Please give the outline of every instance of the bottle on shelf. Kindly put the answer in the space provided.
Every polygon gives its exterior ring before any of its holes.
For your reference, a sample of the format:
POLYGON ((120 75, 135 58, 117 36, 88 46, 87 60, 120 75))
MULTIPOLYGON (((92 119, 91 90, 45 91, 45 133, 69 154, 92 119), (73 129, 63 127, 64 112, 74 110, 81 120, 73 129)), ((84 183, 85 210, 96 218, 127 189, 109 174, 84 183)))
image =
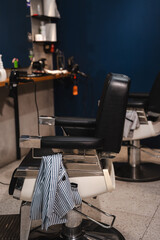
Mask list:
POLYGON ((46 41, 46 27, 43 21, 41 21, 40 29, 40 33, 42 36, 43 41, 46 41))

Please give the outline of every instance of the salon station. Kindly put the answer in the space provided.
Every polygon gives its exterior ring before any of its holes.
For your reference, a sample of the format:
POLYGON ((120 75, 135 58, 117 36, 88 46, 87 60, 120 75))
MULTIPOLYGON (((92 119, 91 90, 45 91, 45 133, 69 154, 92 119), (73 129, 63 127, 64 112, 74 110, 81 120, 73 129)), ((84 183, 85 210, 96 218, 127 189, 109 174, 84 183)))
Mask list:
POLYGON ((0 5, 0 108, 0 240, 64 240, 160 240, 160 47, 159 43, 160 35, 160 0, 134 0, 129 1, 105 0, 71 0, 67 1, 57 0, 4 0, 0 5))

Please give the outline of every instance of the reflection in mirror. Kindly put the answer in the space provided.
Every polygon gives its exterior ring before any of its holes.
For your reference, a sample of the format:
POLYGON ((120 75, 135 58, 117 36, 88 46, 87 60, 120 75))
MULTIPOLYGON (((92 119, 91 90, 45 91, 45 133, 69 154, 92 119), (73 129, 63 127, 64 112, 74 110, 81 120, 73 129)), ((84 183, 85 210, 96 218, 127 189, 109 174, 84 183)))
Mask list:
POLYGON ((27 8, 26 0, 15 0, 13 1, 7 0, 0 2, 0 54, 2 54, 2 58, 4 66, 4 68, 9 68, 13 67, 12 59, 14 58, 18 58, 19 62, 19 67, 28 67, 30 64, 29 55, 29 51, 32 47, 32 43, 28 41, 28 37, 27 36, 30 31, 31 33, 31 28, 30 17, 26 17, 30 15, 30 10, 28 6, 27 8))

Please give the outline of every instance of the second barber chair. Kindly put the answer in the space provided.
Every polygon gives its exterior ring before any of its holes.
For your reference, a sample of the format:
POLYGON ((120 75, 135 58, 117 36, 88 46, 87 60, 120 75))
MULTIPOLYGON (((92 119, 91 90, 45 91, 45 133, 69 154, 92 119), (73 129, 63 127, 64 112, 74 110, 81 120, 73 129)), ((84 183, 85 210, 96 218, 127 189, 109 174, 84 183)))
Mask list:
POLYGON ((133 131, 133 135, 122 139, 124 142, 128 142, 128 162, 116 162, 114 163, 116 178, 119 180, 135 182, 143 182, 160 180, 160 164, 149 161, 141 161, 141 152, 143 151, 148 154, 148 156, 159 159, 160 154, 153 151, 146 152, 148 151, 141 148, 141 140, 154 137, 160 135, 160 72, 156 78, 151 89, 150 93, 130 93, 129 98, 127 109, 131 111, 136 111, 139 121, 139 127, 133 131))

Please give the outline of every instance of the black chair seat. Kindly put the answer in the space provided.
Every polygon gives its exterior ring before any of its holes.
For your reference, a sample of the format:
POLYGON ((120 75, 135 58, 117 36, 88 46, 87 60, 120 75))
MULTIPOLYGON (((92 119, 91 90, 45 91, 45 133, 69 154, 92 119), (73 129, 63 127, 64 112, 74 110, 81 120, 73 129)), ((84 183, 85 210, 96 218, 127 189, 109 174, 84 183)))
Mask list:
POLYGON ((42 137, 41 140, 41 147, 44 148, 56 148, 77 149, 98 149, 103 147, 103 139, 94 137, 80 137, 62 136, 48 136, 46 137, 42 137))

